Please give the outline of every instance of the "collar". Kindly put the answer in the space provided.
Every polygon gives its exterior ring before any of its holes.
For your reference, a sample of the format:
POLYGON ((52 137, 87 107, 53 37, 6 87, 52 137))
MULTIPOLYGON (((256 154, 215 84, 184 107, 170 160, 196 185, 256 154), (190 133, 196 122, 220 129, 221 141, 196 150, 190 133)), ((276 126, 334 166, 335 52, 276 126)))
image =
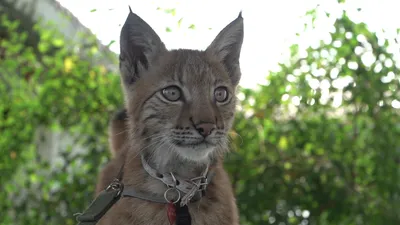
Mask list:
POLYGON ((213 176, 215 175, 214 171, 209 171, 209 164, 199 177, 195 177, 190 179, 184 179, 178 176, 171 172, 162 174, 159 173, 153 168, 148 164, 142 153, 141 155, 141 159, 143 167, 148 174, 152 177, 164 183, 168 188, 164 194, 164 197, 168 202, 167 195, 169 191, 175 191, 179 197, 173 202, 175 203, 179 201, 181 206, 187 205, 191 200, 195 201, 200 199, 204 193, 213 176))
POLYGON ((163 182, 168 187, 163 196, 152 195, 148 193, 140 192, 131 187, 125 187, 122 182, 124 163, 121 167, 116 179, 104 190, 98 195, 84 212, 75 214, 77 220, 79 225, 95 225, 108 210, 122 197, 132 197, 148 201, 164 204, 178 204, 182 207, 186 206, 191 200, 199 200, 205 192, 207 186, 215 175, 215 171, 209 171, 209 165, 200 177, 196 177, 191 179, 183 179, 172 174, 174 173, 158 174, 156 170, 150 167, 142 155, 142 160, 143 166, 149 175, 163 182), (174 191, 178 194, 178 198, 174 201, 168 200, 167 195, 170 191, 174 191), (181 192, 183 193, 183 197, 181 199, 181 192))

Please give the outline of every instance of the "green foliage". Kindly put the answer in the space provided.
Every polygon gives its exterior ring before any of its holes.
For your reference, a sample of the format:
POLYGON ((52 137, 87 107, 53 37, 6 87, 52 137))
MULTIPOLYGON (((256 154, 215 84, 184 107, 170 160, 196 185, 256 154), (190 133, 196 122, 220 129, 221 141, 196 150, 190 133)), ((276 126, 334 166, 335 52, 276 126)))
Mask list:
POLYGON ((66 43, 63 37, 52 27, 35 26, 34 30, 40 35, 40 41, 36 44, 41 56, 34 54, 33 47, 23 46, 29 34, 16 32, 18 21, 10 21, 3 13, 0 23, 6 30, 7 35, 0 40, 1 57, 0 64, 0 124, 1 174, 0 178, 1 188, 0 197, 2 217, 0 219, 0 224, 75 224, 73 214, 82 210, 92 197, 99 164, 105 161, 108 154, 107 127, 109 117, 122 103, 119 81, 119 77, 109 71, 103 66, 97 66, 92 63, 98 51, 95 42, 85 46, 66 43), (54 131, 68 131, 74 136, 74 142, 85 146, 89 151, 75 153, 67 145, 59 149, 62 161, 50 165, 47 160, 43 159, 44 155, 34 141, 40 127, 48 128, 54 131), (69 46, 80 47, 79 52, 74 52, 69 46))
POLYGON ((364 23, 355 24, 345 14, 334 23, 335 31, 330 34, 331 41, 321 42, 318 47, 307 49, 306 54, 299 53, 298 46, 292 46, 292 57, 289 63, 281 64, 280 72, 272 72, 267 79, 267 85, 262 85, 258 91, 243 90, 242 110, 238 113, 234 131, 242 137, 234 135, 234 146, 236 150, 227 163, 237 193, 243 224, 374 224, 400 224, 400 112, 391 106, 395 101, 400 99, 399 86, 400 81, 399 68, 393 60, 393 56, 387 52, 388 40, 384 41, 378 39, 376 34, 369 31, 364 23))
MULTIPOLYGON (((289 62, 281 64, 281 71, 269 73, 266 85, 260 86, 258 90, 242 89, 239 96, 242 101, 232 134, 232 146, 234 151, 227 157, 226 164, 236 192, 241 214, 242 224, 335 224, 351 225, 364 224, 400 224, 400 112, 392 107, 392 103, 399 100, 399 69, 391 54, 387 51, 389 40, 378 39, 376 34, 368 30, 365 24, 355 24, 344 14, 334 23, 335 31, 330 34, 331 41, 321 42, 318 47, 308 48, 304 55, 295 44, 291 49, 292 56, 289 62)), ((67 42, 54 28, 39 26, 33 28, 40 38, 34 47, 25 45, 28 34, 20 31, 18 21, 9 19, 3 13, 0 17, 0 27, 5 29, 7 36, 0 36, 0 175, 0 224, 32 225, 41 224, 76 224, 73 214, 82 211, 92 199, 98 171, 109 158, 107 131, 108 117, 123 104, 118 75, 95 63, 99 50, 95 42, 81 44, 67 42), (69 132, 73 145, 56 147, 57 157, 49 157, 37 146, 37 140, 48 137, 42 133, 43 128, 55 132, 69 132), (85 151, 77 151, 78 146, 85 146, 85 151)), ((167 13, 174 14, 174 10, 167 9, 167 13)))

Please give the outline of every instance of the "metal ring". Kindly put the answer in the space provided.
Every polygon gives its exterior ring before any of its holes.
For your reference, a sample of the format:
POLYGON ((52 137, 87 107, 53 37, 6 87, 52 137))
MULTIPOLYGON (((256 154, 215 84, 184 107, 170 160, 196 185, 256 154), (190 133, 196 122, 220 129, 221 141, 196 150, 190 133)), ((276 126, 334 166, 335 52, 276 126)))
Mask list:
POLYGON ((164 197, 167 202, 172 202, 174 204, 178 202, 180 200, 181 196, 180 191, 175 188, 168 188, 164 193, 164 197), (178 193, 178 197, 177 200, 173 201, 168 200, 167 195, 168 191, 171 191, 169 190, 174 190, 178 193))

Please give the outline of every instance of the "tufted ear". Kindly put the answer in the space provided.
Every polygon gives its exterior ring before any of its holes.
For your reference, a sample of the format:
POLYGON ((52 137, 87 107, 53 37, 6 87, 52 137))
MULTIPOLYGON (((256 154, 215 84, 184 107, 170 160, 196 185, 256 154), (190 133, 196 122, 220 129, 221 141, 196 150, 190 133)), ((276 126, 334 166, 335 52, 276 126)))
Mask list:
POLYGON ((120 36, 120 69, 124 85, 128 86, 136 81, 140 77, 142 72, 150 67, 154 62, 159 54, 165 51, 167 51, 164 44, 154 30, 142 19, 132 11, 129 6, 130 12, 122 28, 120 36))
POLYGON ((217 36, 214 40, 206 50, 207 53, 217 57, 223 63, 226 68, 231 79, 233 84, 236 85, 239 83, 241 75, 239 61, 242 44, 243 42, 244 30, 242 13, 240 12, 238 17, 224 28, 217 36))

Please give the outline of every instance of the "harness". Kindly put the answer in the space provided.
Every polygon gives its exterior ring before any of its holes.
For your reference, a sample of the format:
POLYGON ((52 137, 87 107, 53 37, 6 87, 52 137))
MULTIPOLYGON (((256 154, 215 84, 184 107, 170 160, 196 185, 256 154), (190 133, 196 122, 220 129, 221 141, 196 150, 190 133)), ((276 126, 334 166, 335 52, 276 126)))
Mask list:
POLYGON ((125 187, 122 181, 124 164, 122 165, 116 178, 97 196, 83 213, 75 214, 79 225, 96 225, 98 221, 102 218, 111 207, 122 198, 129 197, 135 198, 160 204, 167 204, 167 213, 170 224, 183 225, 191 225, 191 217, 187 206, 189 203, 199 201, 205 194, 206 188, 207 186, 215 175, 215 171, 209 171, 209 165, 201 175, 201 176, 190 179, 184 179, 171 173, 160 174, 148 164, 143 155, 141 155, 141 159, 143 167, 150 176, 161 181, 168 187, 163 196, 156 195, 135 190, 133 187, 125 187), (177 198, 173 199, 169 197, 173 192, 177 198))

